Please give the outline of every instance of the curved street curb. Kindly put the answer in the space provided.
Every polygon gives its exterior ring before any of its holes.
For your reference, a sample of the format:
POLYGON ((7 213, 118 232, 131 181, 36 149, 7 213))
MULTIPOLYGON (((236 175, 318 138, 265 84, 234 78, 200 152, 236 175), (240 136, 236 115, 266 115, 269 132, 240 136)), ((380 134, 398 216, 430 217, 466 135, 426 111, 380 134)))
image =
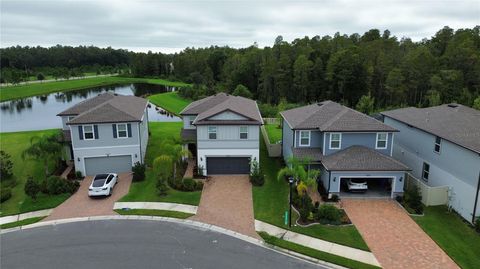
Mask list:
POLYGON ((325 261, 316 259, 299 253, 268 244, 261 240, 244 235, 237 232, 213 225, 186 219, 178 219, 165 217, 132 215, 113 215, 109 216, 101 216, 65 219, 48 221, 44 222, 39 222, 27 225, 1 230, 0 234, 4 234, 24 230, 47 226, 52 226, 77 222, 111 220, 140 220, 161 221, 186 225, 205 230, 213 231, 233 237, 261 247, 269 249, 278 253, 311 263, 335 269, 346 269, 346 268, 335 264, 329 263, 325 261))

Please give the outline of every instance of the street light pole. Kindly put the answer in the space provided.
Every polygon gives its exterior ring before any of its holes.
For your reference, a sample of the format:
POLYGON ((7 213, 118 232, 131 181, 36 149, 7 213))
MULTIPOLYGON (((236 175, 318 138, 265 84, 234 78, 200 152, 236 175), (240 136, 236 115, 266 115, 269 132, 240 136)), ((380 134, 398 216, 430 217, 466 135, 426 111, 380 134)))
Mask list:
POLYGON ((293 177, 289 177, 289 193, 290 191, 289 200, 289 227, 291 227, 291 223, 292 217, 291 218, 292 210, 292 186, 294 181, 293 177))

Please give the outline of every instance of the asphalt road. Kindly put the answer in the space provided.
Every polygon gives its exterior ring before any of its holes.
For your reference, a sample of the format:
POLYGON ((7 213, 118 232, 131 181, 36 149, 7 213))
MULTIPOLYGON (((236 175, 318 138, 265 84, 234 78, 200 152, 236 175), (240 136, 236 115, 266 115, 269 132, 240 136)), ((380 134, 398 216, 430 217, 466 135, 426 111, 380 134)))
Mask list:
POLYGON ((182 224, 154 221, 122 220, 104 220, 72 223, 41 227, 1 234, 1 251, 0 268, 4 269, 15 268, 162 268, 239 268, 243 269, 256 268, 323 268, 229 236, 209 230, 204 230, 182 224))

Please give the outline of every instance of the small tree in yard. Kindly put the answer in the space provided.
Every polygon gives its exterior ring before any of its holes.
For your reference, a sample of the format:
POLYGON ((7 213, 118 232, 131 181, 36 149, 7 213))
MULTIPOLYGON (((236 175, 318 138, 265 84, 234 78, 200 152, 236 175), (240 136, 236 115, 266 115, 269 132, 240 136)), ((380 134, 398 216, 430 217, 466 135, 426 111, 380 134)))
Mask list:
POLYGON ((415 213, 419 214, 423 213, 422 195, 421 196, 420 190, 417 185, 412 185, 406 190, 404 194, 404 198, 405 204, 413 210, 415 211, 415 213))
POLYGON ((13 162, 9 159, 11 159, 11 156, 7 153, 5 151, 1 150, 0 153, 0 179, 4 180, 5 179, 11 178, 13 175, 12 168, 13 170, 13 162))
POLYGON ((30 197, 35 201, 37 198, 37 197, 41 190, 41 186, 40 185, 37 181, 30 177, 26 182, 25 185, 24 190, 26 195, 30 197))
POLYGON ((301 161, 291 156, 287 161, 287 166, 280 170, 277 175, 277 179, 280 180, 284 179, 286 177, 293 177, 300 182, 304 182, 309 187, 315 186, 316 180, 320 175, 320 171, 315 169, 309 169, 308 172, 305 168, 305 164, 309 162, 308 160, 303 160, 301 161))
POLYGON ((167 155, 161 155, 154 160, 153 165, 153 170, 155 177, 157 181, 156 187, 160 195, 166 195, 168 190, 167 183, 169 178, 171 177, 172 173, 173 162, 171 157, 167 155))
POLYGON ((63 149, 62 145, 58 141, 58 135, 50 135, 52 136, 32 137, 31 144, 28 148, 23 151, 22 156, 23 160, 29 157, 39 160, 42 160, 44 164, 45 174, 45 178, 49 175, 49 165, 51 160, 58 162, 62 153, 62 149, 63 149))
POLYGON ((190 151, 189 151, 185 149, 179 144, 175 144, 175 142, 173 141, 166 141, 162 143, 161 147, 163 152, 167 155, 171 157, 173 164, 173 179, 175 179, 177 174, 177 164, 181 163, 183 158, 186 157, 190 157, 191 155, 190 151))
POLYGON ((145 171, 146 169, 145 164, 141 164, 140 162, 136 162, 134 166, 132 168, 133 176, 132 180, 135 181, 143 181, 145 178, 145 171))

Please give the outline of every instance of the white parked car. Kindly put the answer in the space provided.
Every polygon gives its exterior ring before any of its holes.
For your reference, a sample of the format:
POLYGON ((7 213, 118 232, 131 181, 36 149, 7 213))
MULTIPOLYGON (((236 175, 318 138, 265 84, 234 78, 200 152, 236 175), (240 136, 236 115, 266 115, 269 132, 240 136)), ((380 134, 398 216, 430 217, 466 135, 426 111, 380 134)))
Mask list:
POLYGON ((351 192, 364 192, 368 190, 368 187, 366 179, 356 178, 352 178, 347 181, 348 190, 351 192))
POLYGON ((107 174, 98 174, 94 177, 92 182, 90 186, 89 187, 88 195, 91 196, 107 196, 111 195, 114 187, 118 181, 118 175, 114 173, 111 173, 107 174))

